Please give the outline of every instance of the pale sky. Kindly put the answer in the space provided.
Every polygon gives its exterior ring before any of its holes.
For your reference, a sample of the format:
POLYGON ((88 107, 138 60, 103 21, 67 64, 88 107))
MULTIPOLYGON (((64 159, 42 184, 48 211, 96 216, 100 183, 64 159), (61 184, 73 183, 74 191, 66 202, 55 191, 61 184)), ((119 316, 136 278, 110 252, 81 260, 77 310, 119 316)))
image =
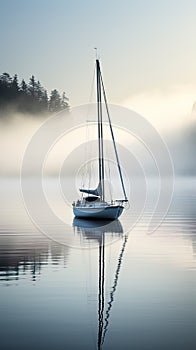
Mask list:
POLYGON ((133 0, 101 0, 97 1, 89 0, 75 0, 71 1, 63 0, 0 0, 0 36, 1 48, 0 73, 7 72, 11 74, 18 73, 20 79, 23 78, 28 81, 29 76, 34 74, 49 91, 54 88, 67 93, 72 106, 89 102, 93 72, 94 56, 94 46, 98 47, 103 69, 103 75, 110 103, 122 104, 142 112, 154 113, 160 100, 167 107, 167 100, 170 104, 178 104, 178 90, 180 102, 176 114, 180 108, 188 114, 196 93, 196 0, 133 0), (153 111, 153 105, 157 106, 153 111))

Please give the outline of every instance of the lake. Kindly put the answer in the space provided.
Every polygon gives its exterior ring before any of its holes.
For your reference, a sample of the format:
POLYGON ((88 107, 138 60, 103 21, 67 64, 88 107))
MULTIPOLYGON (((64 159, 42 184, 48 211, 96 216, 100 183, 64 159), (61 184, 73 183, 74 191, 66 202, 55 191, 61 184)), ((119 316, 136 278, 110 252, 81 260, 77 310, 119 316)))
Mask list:
MULTIPOLYGON (((62 220, 53 223, 47 215, 39 218, 44 227, 44 232, 40 232, 39 228, 33 224, 26 211, 22 199, 18 179, 1 179, 0 194, 0 306, 1 313, 0 322, 1 350, 22 349, 124 349, 142 350, 151 349, 191 350, 196 348, 196 178, 176 178, 172 202, 164 221, 153 233, 148 231, 149 219, 152 214, 152 207, 149 201, 141 216, 137 217, 137 207, 131 206, 116 222, 95 224, 73 219, 71 206, 56 197, 56 185, 54 179, 49 179, 47 183, 48 195, 54 210, 62 220)), ((42 208, 34 197, 34 204, 41 212, 42 208)))

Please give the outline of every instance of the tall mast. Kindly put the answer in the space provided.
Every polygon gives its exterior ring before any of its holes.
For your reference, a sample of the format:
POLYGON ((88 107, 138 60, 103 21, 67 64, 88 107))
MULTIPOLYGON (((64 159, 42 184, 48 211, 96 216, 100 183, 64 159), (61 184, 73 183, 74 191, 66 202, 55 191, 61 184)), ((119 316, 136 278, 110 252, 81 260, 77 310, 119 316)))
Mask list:
POLYGON ((97 104, 98 124, 98 149, 99 161, 98 165, 99 169, 99 184, 101 191, 101 200, 105 201, 104 180, 104 160, 103 141, 103 134, 102 115, 102 109, 101 90, 101 79, 100 64, 98 59, 96 59, 96 63, 97 81, 97 104))

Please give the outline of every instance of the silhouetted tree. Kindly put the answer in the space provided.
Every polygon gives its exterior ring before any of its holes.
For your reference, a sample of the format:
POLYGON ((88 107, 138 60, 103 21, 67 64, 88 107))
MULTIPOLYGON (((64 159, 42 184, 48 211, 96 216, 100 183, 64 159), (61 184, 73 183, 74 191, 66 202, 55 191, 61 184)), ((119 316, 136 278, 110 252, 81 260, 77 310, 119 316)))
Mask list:
POLYGON ((7 104, 11 104, 10 103, 13 98, 13 95, 11 87, 12 81, 12 80, 11 76, 7 73, 3 73, 0 77, 0 104, 3 109, 5 109, 7 104))
POLYGON ((38 82, 35 82, 35 98, 39 101, 41 101, 44 93, 44 90, 42 86, 41 85, 40 81, 36 81, 38 82))
POLYGON ((28 93, 28 87, 24 79, 23 79, 20 85, 21 89, 22 92, 26 94, 28 93))
POLYGON ((49 108, 50 112, 57 112, 61 110, 61 100, 59 92, 55 89, 51 91, 51 94, 49 104, 49 108))
POLYGON ((36 83, 34 75, 32 75, 29 81, 28 90, 31 96, 34 98, 35 96, 36 83))
POLYGON ((43 110, 48 110, 48 99, 47 90, 44 90, 44 92, 42 96, 41 103, 43 110))
POLYGON ((17 74, 15 74, 12 80, 11 86, 14 93, 17 94, 19 90, 18 79, 18 78, 17 74))
POLYGON ((68 108, 68 102, 69 100, 66 96, 65 92, 63 92, 61 100, 61 108, 62 110, 68 108))
POLYGON ((6 87, 9 88, 12 82, 12 80, 11 76, 7 73, 3 73, 0 77, 1 84, 6 87))

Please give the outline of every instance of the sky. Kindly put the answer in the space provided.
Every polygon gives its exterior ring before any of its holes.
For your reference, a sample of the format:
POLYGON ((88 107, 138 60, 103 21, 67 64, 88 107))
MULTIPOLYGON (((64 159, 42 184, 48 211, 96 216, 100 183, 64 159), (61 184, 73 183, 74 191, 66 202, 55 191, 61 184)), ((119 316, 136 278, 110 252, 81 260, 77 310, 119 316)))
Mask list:
POLYGON ((98 48, 109 102, 126 106, 146 115, 155 123, 169 125, 167 118, 173 117, 174 121, 183 119, 190 113, 193 103, 196 98, 196 4, 195 0, 136 0, 101 0, 97 1, 89 0, 57 0, 53 1, 49 0, 0 0, 0 35, 1 49, 0 72, 7 72, 12 75, 16 73, 27 81, 32 74, 50 91, 56 87, 60 92, 65 91, 69 98, 71 107, 89 102, 93 74, 95 54, 94 47, 98 48))

